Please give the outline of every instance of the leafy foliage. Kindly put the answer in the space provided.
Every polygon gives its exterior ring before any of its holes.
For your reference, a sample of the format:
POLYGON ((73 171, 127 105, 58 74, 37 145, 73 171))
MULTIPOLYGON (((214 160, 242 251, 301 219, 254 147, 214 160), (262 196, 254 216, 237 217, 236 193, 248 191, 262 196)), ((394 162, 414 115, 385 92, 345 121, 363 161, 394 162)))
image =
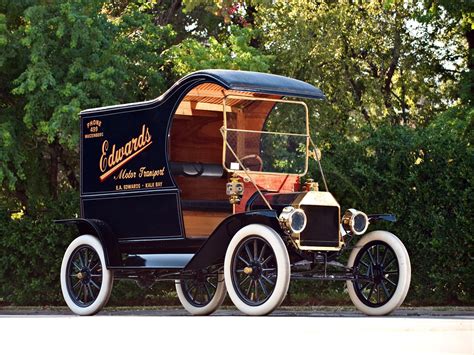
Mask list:
MULTIPOLYGON (((471 223, 474 187, 472 172, 474 168, 471 126, 474 118, 474 109, 466 111, 453 109, 437 117, 427 128, 418 128, 383 126, 368 132, 368 138, 360 141, 349 140, 337 135, 326 137, 327 141, 323 163, 330 188, 341 204, 342 210, 354 207, 370 213, 390 212, 396 215, 399 221, 394 224, 383 226, 400 237, 406 245, 412 262, 413 276, 410 298, 414 300, 422 298, 426 301, 456 302, 469 300, 473 291, 471 281, 474 270, 470 264, 474 240, 471 223)), ((371 229, 377 229, 382 226, 376 225, 371 229)))
POLYGON ((45 304, 60 304, 61 298, 59 283, 59 275, 63 253, 74 236, 76 230, 52 224, 52 220, 62 218, 66 215, 73 216, 77 213, 78 197, 74 190, 60 195, 58 199, 49 201, 43 209, 32 211, 21 219, 12 219, 10 214, 4 209, 0 209, 0 295, 0 303, 13 303, 21 305, 45 304))
POLYGON ((210 37, 207 43, 202 43, 192 37, 184 40, 179 44, 171 48, 167 54, 167 58, 176 77, 180 77, 186 74, 197 70, 213 68, 228 69, 237 69, 261 72, 268 72, 272 56, 263 54, 257 49, 250 45, 251 39, 256 35, 254 30, 247 28, 240 28, 232 25, 229 29, 229 34, 224 42, 219 42, 215 37, 210 37))
MULTIPOLYGON (((459 79, 459 74, 449 68, 454 64, 465 65, 465 52, 462 34, 454 30, 446 34, 439 26, 415 21, 420 12, 418 4, 408 3, 402 6, 398 1, 384 2, 358 2, 336 1, 304 2, 296 1, 276 1, 270 12, 259 6, 258 23, 263 30, 265 47, 276 57, 275 69, 280 73, 310 82, 322 88, 330 104, 322 108, 320 122, 329 129, 342 129, 346 132, 368 125, 375 127, 385 122, 408 124, 425 124, 446 107, 446 103, 455 97, 453 82, 459 79), (441 43, 456 43, 449 51, 441 43)), ((443 22, 444 27, 452 26, 454 20, 448 18, 443 22)))
MULTIPOLYGON (((436 0, 413 2, 387 1, 372 2, 322 1, 267 1, 165 0, 161 1, 123 0, 110 2, 103 0, 0 0, 0 178, 0 301, 19 304, 55 304, 61 301, 58 275, 62 254, 76 232, 51 223, 52 219, 78 214, 78 111, 87 108, 149 99, 159 95, 178 78, 192 71, 210 68, 231 68, 278 73, 304 80, 322 88, 329 100, 323 103, 309 102, 313 132, 323 150, 323 163, 330 186, 344 208, 355 207, 369 212, 394 212, 400 221, 388 227, 406 242, 412 259, 413 277, 410 299, 436 303, 457 302, 472 303, 473 255, 472 245, 473 167, 473 64, 474 30, 471 3, 436 0)), ((118 303, 146 302, 168 292, 166 288, 157 288, 149 298, 135 288, 121 284, 111 297, 118 303)), ((321 285, 295 285, 293 291, 319 293, 321 285)), ((342 288, 336 288, 333 294, 343 295, 342 288)))

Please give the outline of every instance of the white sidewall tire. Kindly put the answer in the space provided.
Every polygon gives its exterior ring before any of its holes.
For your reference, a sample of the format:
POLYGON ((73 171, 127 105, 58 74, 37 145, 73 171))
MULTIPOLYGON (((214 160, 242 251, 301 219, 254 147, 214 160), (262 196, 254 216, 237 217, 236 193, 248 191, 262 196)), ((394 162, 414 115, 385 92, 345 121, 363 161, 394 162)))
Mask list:
POLYGON ((269 314, 283 302, 288 290, 290 279, 290 263, 288 253, 285 245, 279 234, 272 229, 264 225, 258 224, 251 224, 241 229, 235 234, 227 248, 224 265, 224 275, 228 294, 235 306, 242 312, 248 315, 256 316, 269 314), (262 238, 271 246, 276 257, 277 267, 277 278, 275 287, 271 295, 265 303, 257 306, 251 306, 241 300, 234 288, 232 280, 233 274, 231 269, 233 256, 237 248, 241 241, 252 235, 258 236, 262 238))
POLYGON ((198 316, 204 316, 209 315, 216 311, 222 304, 227 294, 224 279, 224 275, 221 271, 218 275, 218 281, 217 288, 213 297, 211 301, 207 305, 200 307, 198 307, 190 303, 184 294, 182 286, 180 280, 176 280, 175 283, 176 291, 179 299, 182 305, 190 314, 198 316))
POLYGON ((63 258, 61 268, 60 278, 62 293, 65 301, 71 311, 78 315, 84 316, 96 314, 98 312, 103 308, 108 301, 111 293, 113 282, 113 271, 106 268, 104 252, 103 248, 100 242, 95 236, 85 234, 80 236, 71 242, 66 251, 63 258), (74 302, 68 290, 67 281, 67 276, 68 262, 75 250, 82 246, 88 246, 94 249, 99 256, 102 266, 102 285, 96 300, 90 305, 86 307, 81 307, 74 302))
POLYGON ((386 303, 379 307, 372 307, 368 306, 361 301, 357 295, 352 281, 347 281, 347 287, 350 298, 356 308, 367 315, 376 316, 380 316, 389 314, 399 307, 403 302, 409 290, 411 279, 411 267, 409 255, 404 245, 397 236, 387 231, 373 231, 361 238, 352 251, 349 258, 347 266, 351 268, 353 267, 356 257, 362 247, 368 243, 376 240, 383 241, 391 247, 396 255, 399 266, 399 281, 396 289, 391 299, 386 303))

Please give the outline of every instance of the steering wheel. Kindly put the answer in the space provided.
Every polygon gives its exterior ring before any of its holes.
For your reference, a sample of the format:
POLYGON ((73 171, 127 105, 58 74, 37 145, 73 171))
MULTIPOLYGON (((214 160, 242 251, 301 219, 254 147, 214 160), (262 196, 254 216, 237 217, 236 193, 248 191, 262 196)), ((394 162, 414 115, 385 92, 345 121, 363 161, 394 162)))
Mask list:
POLYGON ((257 160, 258 164, 259 164, 258 169, 259 170, 249 169, 251 171, 262 171, 263 167, 263 161, 261 157, 257 154, 248 154, 250 155, 246 155, 240 158, 240 160, 243 164, 243 161, 249 159, 253 159, 257 160))

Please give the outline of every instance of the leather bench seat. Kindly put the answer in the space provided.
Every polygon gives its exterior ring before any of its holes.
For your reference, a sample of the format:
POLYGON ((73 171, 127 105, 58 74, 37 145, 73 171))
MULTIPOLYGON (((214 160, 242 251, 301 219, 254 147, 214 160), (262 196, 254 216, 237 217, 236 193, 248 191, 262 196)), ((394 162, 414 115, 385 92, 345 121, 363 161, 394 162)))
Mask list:
POLYGON ((215 200, 181 200, 181 204, 182 210, 191 211, 210 211, 221 212, 232 213, 232 206, 227 200, 223 201, 215 200))
POLYGON ((195 162, 170 162, 170 166, 171 172, 174 175, 190 177, 205 177, 220 178, 224 177, 224 170, 221 164, 211 164, 195 162))

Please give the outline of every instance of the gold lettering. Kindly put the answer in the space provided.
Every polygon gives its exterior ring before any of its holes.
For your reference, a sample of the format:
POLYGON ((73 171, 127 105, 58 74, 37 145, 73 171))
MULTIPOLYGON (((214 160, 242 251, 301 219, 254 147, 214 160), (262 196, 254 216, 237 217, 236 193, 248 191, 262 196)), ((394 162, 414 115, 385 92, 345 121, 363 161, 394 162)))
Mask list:
POLYGON ((131 189, 137 189, 141 188, 141 185, 139 184, 127 184, 123 185, 123 187, 124 190, 131 189))
POLYGON ((123 154, 123 147, 122 147, 116 151, 115 160, 114 158, 115 162, 120 162, 122 160, 123 154))
POLYGON ((136 178, 136 172, 131 170, 123 169, 121 169, 118 175, 114 176, 114 180, 125 179, 129 179, 136 178))
POLYGON ((156 178, 154 177, 164 176, 165 167, 161 168, 162 169, 150 170, 146 170, 146 167, 141 167, 139 170, 139 175, 138 175, 140 178, 145 177, 150 177, 154 179, 156 178))
MULTIPOLYGON (((108 151, 109 147, 109 143, 106 139, 102 146, 102 154, 99 163, 100 169, 103 174, 100 177, 100 181, 103 181, 128 161, 137 155, 152 143, 152 137, 147 126, 143 125, 139 136, 133 138, 122 147, 116 148, 115 143, 112 147, 110 154, 108 151)), ((163 169, 163 173, 150 173, 153 178, 156 176, 160 176, 164 174, 164 167, 163 169)), ((120 178, 122 172, 117 177, 120 178)))
MULTIPOLYGON (((146 128, 146 138, 145 136, 146 143, 150 142, 151 140, 151 136, 149 132, 148 128, 146 128)), ((145 127, 144 125, 143 127, 145 127)))
POLYGON ((143 125, 142 128, 142 133, 139 135, 138 140, 138 144, 139 146, 143 146, 145 143, 145 125, 143 125))
POLYGON ((104 172, 106 171, 107 167, 107 160, 106 155, 108 148, 109 145, 108 140, 104 140, 103 144, 102 145, 102 154, 100 158, 99 166, 101 171, 104 172))
POLYGON ((94 138, 103 137, 103 132, 97 132, 95 133, 85 134, 84 137, 86 139, 94 138))
POLYGON ((125 145, 125 155, 127 155, 127 156, 131 154, 132 150, 132 145, 130 141, 125 145))
POLYGON ((115 165, 114 155, 115 153, 115 143, 112 147, 112 151, 108 158, 108 166, 110 167, 115 165))

